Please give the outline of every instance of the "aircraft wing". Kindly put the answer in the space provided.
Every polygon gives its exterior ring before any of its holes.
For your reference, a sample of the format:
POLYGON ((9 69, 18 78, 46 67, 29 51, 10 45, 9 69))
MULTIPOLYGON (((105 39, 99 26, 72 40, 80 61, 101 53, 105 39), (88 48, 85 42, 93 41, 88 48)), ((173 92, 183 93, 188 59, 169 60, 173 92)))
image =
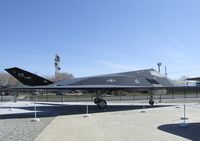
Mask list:
POLYGON ((98 76, 94 76, 81 78, 76 78, 69 80, 62 80, 54 82, 52 82, 42 77, 17 67, 12 67, 14 68, 4 69, 13 76, 23 84, 23 86, 14 88, 12 89, 36 89, 57 90, 113 90, 134 89, 159 89, 166 88, 171 86, 175 86, 169 80, 154 70, 153 69, 149 69, 137 71, 127 72, 112 74, 98 76))

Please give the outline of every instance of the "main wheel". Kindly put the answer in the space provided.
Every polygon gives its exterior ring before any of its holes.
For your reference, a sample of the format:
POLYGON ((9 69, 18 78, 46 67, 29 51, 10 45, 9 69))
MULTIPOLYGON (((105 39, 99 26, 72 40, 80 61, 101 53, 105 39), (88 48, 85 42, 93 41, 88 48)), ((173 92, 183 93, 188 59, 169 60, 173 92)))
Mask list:
POLYGON ((149 103, 152 107, 154 104, 154 100, 150 99, 149 102, 149 103))
POLYGON ((107 106, 107 102, 104 100, 100 100, 98 104, 99 109, 105 109, 107 106))
POLYGON ((99 103, 101 99, 98 97, 97 96, 94 100, 94 103, 97 104, 99 103))

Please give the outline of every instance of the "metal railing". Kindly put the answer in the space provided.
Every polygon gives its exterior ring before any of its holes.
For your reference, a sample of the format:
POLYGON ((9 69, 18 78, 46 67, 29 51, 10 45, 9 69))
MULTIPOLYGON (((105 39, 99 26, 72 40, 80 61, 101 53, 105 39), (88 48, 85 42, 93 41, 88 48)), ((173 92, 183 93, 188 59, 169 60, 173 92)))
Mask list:
MULTIPOLYGON (((94 93, 81 93, 73 94, 67 95, 69 94, 61 95, 57 95, 49 92, 45 92, 42 94, 37 95, 37 97, 38 101, 49 102, 74 102, 89 101, 93 101, 93 100, 96 96, 96 94, 94 93)), ((165 95, 154 95, 154 99, 160 99, 158 100, 169 99, 179 99, 196 98, 200 98, 200 87, 172 87, 170 88, 166 88, 167 92, 165 95)), ((104 98, 109 101, 114 101, 133 100, 148 100, 149 98, 149 93, 145 93, 134 91, 136 90, 132 90, 128 92, 124 91, 120 91, 114 92, 110 94, 105 96, 104 98)), ((34 95, 29 91, 18 91, 18 99, 21 100, 25 100, 30 101, 34 100, 34 95)), ((8 95, 6 94, 5 96, 5 90, 0 89, 0 101, 11 101, 14 99, 14 95, 13 93, 8 95)))

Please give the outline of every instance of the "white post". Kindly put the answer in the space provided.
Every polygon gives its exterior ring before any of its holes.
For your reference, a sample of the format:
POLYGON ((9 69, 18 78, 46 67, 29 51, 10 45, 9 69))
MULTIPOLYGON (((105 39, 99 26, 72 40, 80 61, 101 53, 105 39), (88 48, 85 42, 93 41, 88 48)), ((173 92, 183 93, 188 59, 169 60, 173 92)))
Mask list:
POLYGON ((34 102, 34 107, 35 119, 37 118, 37 114, 36 107, 36 99, 34 102))
POLYGON ((143 110, 142 108, 141 113, 145 113, 146 111, 145 110, 145 106, 143 102, 143 110))
POLYGON ((86 114, 88 114, 88 105, 87 103, 86 110, 86 114))
POLYGON ((41 120, 38 118, 37 117, 37 104, 36 103, 37 95, 35 95, 34 106, 34 115, 35 115, 34 119, 30 120, 33 122, 37 122, 41 120))
POLYGON ((84 117, 90 117, 91 116, 88 112, 88 104, 87 102, 86 109, 86 115, 85 113, 84 117))
POLYGON ((184 105, 184 125, 185 123, 186 118, 185 113, 185 103, 184 105))
POLYGON ((184 102, 184 114, 182 118, 180 119, 183 120, 183 123, 180 123, 180 126, 183 127, 187 127, 188 126, 188 122, 187 124, 186 121, 188 118, 186 116, 186 107, 184 102))

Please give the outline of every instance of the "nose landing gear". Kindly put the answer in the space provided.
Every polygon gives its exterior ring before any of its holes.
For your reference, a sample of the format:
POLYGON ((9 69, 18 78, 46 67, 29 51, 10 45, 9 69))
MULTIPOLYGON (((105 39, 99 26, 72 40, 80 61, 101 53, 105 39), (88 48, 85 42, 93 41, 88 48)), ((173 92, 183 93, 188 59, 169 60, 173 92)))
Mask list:
POLYGON ((107 106, 107 102, 101 98, 97 97, 94 99, 94 103, 98 106, 99 109, 105 109, 107 106))

